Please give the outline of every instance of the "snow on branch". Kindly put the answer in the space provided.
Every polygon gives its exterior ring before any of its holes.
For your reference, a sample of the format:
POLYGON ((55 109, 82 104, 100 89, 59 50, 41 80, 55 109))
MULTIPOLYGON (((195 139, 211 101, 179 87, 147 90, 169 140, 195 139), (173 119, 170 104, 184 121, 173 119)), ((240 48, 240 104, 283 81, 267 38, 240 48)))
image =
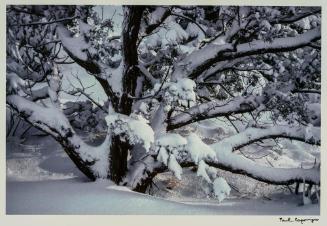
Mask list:
POLYGON ((294 168, 276 168, 263 166, 243 156, 233 153, 233 150, 243 147, 261 139, 278 138, 286 138, 299 140, 311 144, 320 144, 320 128, 300 126, 302 127, 277 126, 263 129, 257 128, 250 128, 240 133, 225 139, 209 146, 216 152, 216 154, 218 161, 216 161, 211 158, 204 161, 209 165, 235 173, 246 175, 255 179, 272 184, 276 184, 285 185, 303 181, 304 178, 308 183, 319 184, 320 182, 319 169, 315 168, 310 169, 294 168))
POLYGON ((251 144, 258 141, 266 139, 280 138, 284 138, 301 141, 309 144, 316 145, 320 145, 321 140, 320 139, 320 127, 304 126, 291 127, 289 126, 271 126, 273 127, 261 128, 249 128, 237 134, 224 139, 221 141, 211 145, 211 147, 217 150, 225 149, 231 152, 238 149, 251 144))
MULTIPOLYGON (((191 134, 188 138, 188 143, 186 148, 190 155, 187 157, 187 161, 192 162, 196 165, 203 161, 210 166, 220 168, 235 173, 243 174, 264 182, 275 184, 291 184, 295 182, 301 182, 304 178, 308 183, 319 184, 320 182, 319 169, 315 168, 310 169, 294 168, 276 168, 263 166, 241 155, 232 152, 234 150, 243 147, 261 139, 278 138, 276 137, 294 139, 313 144, 320 144, 320 128, 299 126, 301 127, 277 126, 263 129, 257 128, 250 128, 240 133, 208 146, 199 139, 195 134, 191 134), (201 158, 194 158, 197 156, 201 156, 201 158), (216 155, 211 154, 214 151, 216 155)), ((210 168, 205 166, 203 162, 198 175, 202 176, 209 181, 210 177, 206 174, 210 172, 210 168)), ((185 164, 182 159, 180 162, 181 165, 185 164)))
POLYGON ((275 18, 269 21, 271 25, 272 24, 279 24, 292 23, 300 20, 304 18, 308 17, 312 15, 317 15, 315 14, 321 13, 321 9, 320 8, 318 9, 310 10, 306 12, 297 14, 292 16, 287 15, 283 17, 277 18, 275 18))
POLYGON ((149 24, 146 26, 145 31, 146 34, 151 34, 156 29, 166 20, 169 15, 170 17, 171 12, 170 8, 157 7, 154 11, 154 12, 151 13, 149 17, 149 24))
POLYGON ((29 94, 32 98, 32 99, 34 102, 40 100, 40 99, 44 99, 49 97, 49 88, 46 86, 45 86, 41 88, 36 90, 26 90, 25 93, 29 94))
MULTIPOLYGON (((300 168, 280 168, 268 167, 255 162, 241 155, 232 152, 233 150, 233 146, 238 147, 242 145, 249 144, 249 134, 255 137, 265 136, 260 134, 263 131, 255 130, 247 130, 247 132, 240 135, 236 135, 211 145, 207 145, 200 141, 197 141, 197 151, 193 150, 187 158, 182 158, 179 162, 181 166, 189 166, 193 164, 197 165, 198 163, 194 162, 192 155, 197 152, 202 153, 202 150, 209 148, 217 154, 213 157, 212 155, 202 155, 202 167, 198 173, 201 176, 209 178, 208 176, 213 169, 211 167, 223 169, 234 173, 246 175, 257 180, 271 184, 282 185, 286 185, 305 180, 307 183, 320 184, 320 179, 319 168, 306 169, 300 168), (203 165, 205 162, 208 166, 203 165)), ((281 131, 288 131, 289 135, 292 133, 294 137, 304 136, 305 128, 295 129, 289 129, 278 127, 269 130, 274 134, 281 131)), ((310 136, 320 134, 320 129, 309 131, 310 136)))
POLYGON ((37 104, 17 95, 7 96, 7 104, 18 113, 25 120, 37 128, 53 136, 63 147, 65 151, 80 170, 91 179, 94 180, 98 177, 106 178, 108 170, 108 161, 106 161, 108 154, 111 140, 109 132, 104 142, 99 146, 89 146, 75 133, 64 114, 58 109, 51 105, 48 107, 44 107, 37 104))
POLYGON ((93 74, 100 74, 101 72, 101 67, 99 63, 95 60, 93 59, 96 52, 94 48, 91 47, 89 43, 86 42, 83 34, 82 34, 78 37, 72 37, 72 33, 63 25, 58 25, 57 30, 56 30, 63 47, 69 56, 78 64, 88 71, 93 74))
MULTIPOLYGON (((304 127, 293 128, 280 126, 265 129, 251 128, 246 130, 239 134, 232 136, 214 144, 210 145, 205 144, 196 134, 192 133, 185 139, 178 134, 169 133, 160 137, 156 142, 156 151, 144 157, 141 163, 135 165, 134 168, 137 169, 126 178, 125 182, 134 189, 140 189, 143 180, 149 179, 148 175, 152 178, 158 173, 164 172, 167 169, 173 172, 176 177, 180 179, 182 174, 181 167, 198 166, 197 175, 204 178, 210 184, 214 186, 219 182, 224 184, 223 178, 217 177, 217 168, 248 176, 257 180, 271 184, 282 185, 287 185, 304 181, 314 184, 320 184, 319 168, 306 169, 300 168, 280 168, 268 167, 255 162, 239 154, 233 153, 234 147, 239 148, 252 143, 259 139, 267 139, 269 134, 276 137, 283 137, 288 136, 297 139, 308 139, 309 143, 315 136, 315 143, 320 143, 319 137, 320 129, 316 128, 312 128, 308 129, 304 127)), ((226 193, 222 198, 229 193, 227 188, 226 193)))
POLYGON ((9 59, 9 60, 7 59, 6 69, 7 69, 8 74, 14 73, 22 79, 25 80, 29 80, 33 82, 38 82, 44 79, 44 76, 39 73, 36 72, 29 68, 28 66, 26 69, 24 64, 17 63, 16 61, 9 59))
POLYGON ((173 73, 172 78, 176 80, 180 77, 186 77, 195 78, 216 63, 222 61, 228 60, 232 60, 236 58, 258 54, 281 52, 287 51, 291 51, 309 45, 313 42, 319 40, 321 37, 321 27, 316 28, 308 31, 295 37, 276 38, 272 42, 268 42, 261 40, 255 40, 248 43, 244 43, 233 46, 232 44, 228 43, 220 45, 214 44, 209 44, 205 47, 192 53, 176 65, 173 73))
POLYGON ((100 84, 107 96, 111 98, 114 105, 117 101, 117 95, 114 93, 120 91, 120 86, 121 72, 121 67, 115 68, 117 69, 109 68, 112 70, 108 71, 108 66, 103 65, 100 60, 96 50, 92 47, 90 43, 86 41, 85 36, 87 36, 90 29, 91 29, 89 25, 79 20, 80 30, 81 34, 77 37, 73 37, 72 33, 62 24, 58 25, 56 31, 62 44, 64 49, 73 61, 82 67, 87 71, 93 75, 94 77, 100 84), (112 80, 113 85, 108 82, 108 78, 112 80), (107 76, 109 71, 110 76, 107 76))
POLYGON ((170 118, 167 129, 170 130, 178 128, 191 123, 211 118, 226 116, 228 116, 232 114, 236 114, 248 112, 252 111, 259 107, 263 100, 263 97, 259 96, 251 96, 247 97, 234 97, 231 101, 225 102, 215 101, 211 101, 207 103, 200 104, 190 108, 186 111, 170 118))
POLYGON ((131 115, 130 117, 122 114, 111 114, 106 117, 106 121, 108 126, 111 130, 114 135, 119 135, 121 140, 127 140, 131 144, 135 145, 136 144, 140 144, 144 147, 147 152, 149 151, 152 143, 154 143, 154 133, 151 127, 147 123, 149 122, 140 115, 131 115))
POLYGON ((223 151, 218 151, 217 154, 218 161, 206 160, 206 163, 210 166, 218 168, 229 171, 235 173, 245 175, 257 180, 271 184, 282 185, 288 185, 293 183, 298 182, 302 183, 304 178, 307 183, 320 184, 320 176, 319 169, 315 168, 310 169, 296 168, 276 168, 264 166, 257 163, 240 155, 234 153, 223 151))
POLYGON ((196 79, 201 82, 202 82, 216 75, 221 72, 229 69, 233 69, 233 66, 241 62, 242 62, 246 61, 247 57, 242 57, 244 58, 237 58, 233 60, 228 60, 219 62, 213 66, 211 67, 203 73, 196 79))
POLYGON ((55 137, 65 137, 69 136, 72 132, 70 126, 69 128, 69 123, 65 116, 59 112, 56 108, 52 107, 43 107, 37 104, 17 95, 9 95, 6 100, 8 105, 18 112, 21 116, 32 124, 55 137))
POLYGON ((247 43, 237 45, 235 53, 225 53, 225 57, 229 58, 229 57, 233 58, 252 55, 257 54, 274 52, 291 51, 303 47, 310 44, 312 42, 319 40, 321 37, 321 27, 316 28, 308 31, 295 37, 277 38, 270 42, 266 42, 261 40, 257 40, 247 43))
POLYGON ((211 66, 215 63, 218 62, 217 58, 224 52, 233 50, 233 46, 230 44, 219 45, 213 44, 209 44, 203 48, 193 52, 186 57, 180 62, 177 63, 172 74, 172 78, 173 80, 177 80, 182 77, 187 77, 194 78, 193 74, 197 74, 201 73, 206 69, 211 66))

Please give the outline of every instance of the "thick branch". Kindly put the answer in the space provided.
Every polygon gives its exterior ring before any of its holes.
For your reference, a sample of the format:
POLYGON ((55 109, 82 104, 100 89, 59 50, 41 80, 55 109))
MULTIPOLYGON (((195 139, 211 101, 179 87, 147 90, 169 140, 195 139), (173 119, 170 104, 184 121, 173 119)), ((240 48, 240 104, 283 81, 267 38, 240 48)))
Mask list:
POLYGON ((256 163, 242 156, 233 153, 225 156, 225 153, 217 153, 218 161, 207 160, 206 163, 211 166, 225 170, 234 173, 245 175, 257 180, 271 184, 280 185, 289 185, 298 182, 302 183, 305 178, 306 183, 320 184, 320 174, 319 169, 315 168, 311 169, 293 168, 276 168, 263 166, 256 163))
POLYGON ((185 19, 191 22, 192 23, 193 23, 202 31, 205 36, 207 36, 206 33, 206 31, 202 28, 200 24, 199 24, 194 20, 186 16, 175 13, 171 13, 172 16, 180 17, 185 19))
POLYGON ((32 89, 28 90, 26 87, 24 90, 25 93, 31 96, 31 99, 35 102, 39 100, 48 98, 49 97, 49 93, 48 89, 50 89, 46 86, 44 87, 43 87, 39 89, 35 90, 30 90, 32 89))
POLYGON ((308 31, 295 37, 277 38, 271 42, 267 42, 260 40, 253 41, 249 43, 239 44, 236 48, 237 51, 232 53, 226 53, 225 56, 227 58, 231 58, 232 59, 237 57, 248 56, 256 54, 270 53, 290 51, 306 46, 307 46, 312 42, 319 40, 321 37, 321 27, 316 28, 308 31))
POLYGON ((230 101, 226 103, 216 102, 218 101, 213 101, 195 106, 191 108, 184 112, 172 117, 168 122, 167 130, 170 130, 178 128, 191 123, 211 118, 226 116, 229 116, 233 114, 237 114, 249 112, 255 110, 263 101, 263 97, 259 96, 255 97, 254 95, 249 97, 236 97, 230 101))
POLYGON ((242 57, 255 55, 257 54, 272 53, 290 51, 310 45, 311 43, 320 39, 321 37, 320 27, 316 28, 308 31, 295 37, 277 38, 271 42, 267 42, 260 40, 256 40, 248 43, 238 44, 235 48, 230 44, 220 45, 210 44, 203 48, 199 50, 192 53, 176 66, 172 76, 176 80, 180 77, 186 77, 195 78, 214 64, 218 62, 227 60, 231 60, 242 57))
POLYGON ((161 19, 156 20, 154 23, 150 24, 146 27, 145 32, 147 35, 150 34, 164 22, 167 18, 167 17, 171 15, 171 11, 170 8, 167 8, 163 13, 160 18, 161 19))
MULTIPOLYGON (((209 166, 217 168, 228 171, 234 173, 247 176, 259 181, 275 185, 290 185, 296 183, 303 183, 303 179, 309 184, 320 184, 320 170, 317 168, 308 169, 298 168, 276 168, 264 166, 257 163, 243 156, 233 153, 228 153, 218 152, 217 155, 218 160, 206 159, 204 160, 209 166)), ((195 163, 189 159, 179 160, 180 167, 188 167, 195 166, 195 163)))
MULTIPOLYGON (((309 132, 305 126, 293 128, 286 126, 275 126, 268 128, 249 128, 233 136, 226 138, 221 141, 209 146, 215 151, 217 158, 205 157, 205 161, 208 165, 235 173, 245 175, 260 181, 271 184, 282 185, 288 185, 297 182, 302 182, 304 178, 307 183, 320 184, 319 169, 315 168, 311 169, 293 168, 276 168, 263 166, 241 155, 232 152, 235 150, 260 140, 274 138, 283 138, 299 140, 311 144, 320 144, 320 128, 313 127, 309 132)), ((168 169, 161 163, 155 160, 157 154, 153 153, 152 155, 148 154, 138 160, 130 170, 125 179, 126 184, 135 190, 145 192, 147 186, 151 183, 154 176, 159 173, 163 172, 168 169)), ((178 158, 179 164, 183 167, 196 166, 190 155, 182 155, 181 158, 178 158)))
MULTIPOLYGON (((93 147, 86 144, 77 136, 70 125, 68 120, 61 111, 53 107, 43 107, 37 104, 27 100, 17 95, 7 96, 7 104, 18 113, 21 118, 35 127, 50 135, 61 144, 64 150, 76 165, 89 179, 94 180, 98 177, 105 177, 108 175, 101 172, 101 166, 103 165, 103 161, 107 161, 107 158, 101 159, 102 155, 106 156, 105 152, 109 150, 110 139, 110 135, 107 135, 107 137, 103 144, 97 147, 93 147)), ((105 169, 105 173, 107 173, 107 169, 105 169)))
POLYGON ((232 60, 228 60, 219 62, 213 66, 211 67, 199 76, 197 80, 200 81, 204 81, 216 75, 221 72, 225 71, 226 70, 232 69, 234 65, 238 64, 238 63, 246 61, 247 57, 242 57, 244 58, 237 58, 232 60))
POLYGON ((216 150, 224 148, 230 150, 228 151, 233 151, 254 143, 261 140, 267 139, 280 138, 284 138, 301 141, 309 144, 316 145, 320 145, 320 128, 316 127, 309 128, 302 126, 295 127, 285 126, 272 126, 274 127, 260 128, 249 128, 237 134, 230 137, 226 138, 219 142, 211 145, 216 150))
POLYGON ((67 53, 75 62, 86 70, 94 76, 94 77, 100 84, 107 96, 110 97, 112 102, 114 106, 118 102, 117 95, 113 92, 112 88, 105 77, 108 71, 100 62, 98 58, 94 55, 91 55, 90 52, 95 52, 95 50, 91 47, 89 43, 85 41, 83 35, 74 38, 71 33, 67 28, 62 25, 58 25, 57 32, 59 37, 62 43, 64 49, 67 53))
POLYGON ((82 35, 78 37, 72 37, 72 33, 63 25, 58 25, 57 29, 57 33, 62 44, 64 49, 71 58, 78 64, 92 74, 97 74, 99 75, 102 71, 101 65, 99 64, 95 58, 91 56, 90 52, 95 52, 90 45, 90 44, 85 41, 83 35, 82 35))
POLYGON ((246 175, 260 181, 271 184, 284 185, 292 184, 296 182, 303 182, 304 178, 307 183, 320 184, 320 174, 319 169, 315 168, 310 169, 294 168, 273 168, 260 165, 249 159, 236 154, 232 151, 253 143, 259 140, 279 137, 284 138, 300 140, 301 141, 312 144, 320 144, 320 128, 312 127, 309 132, 305 126, 293 128, 285 126, 275 126, 273 127, 264 129, 254 128, 250 128, 240 133, 225 139, 209 146, 216 152, 218 160, 206 159, 207 164, 211 166, 226 170, 235 173, 246 175))

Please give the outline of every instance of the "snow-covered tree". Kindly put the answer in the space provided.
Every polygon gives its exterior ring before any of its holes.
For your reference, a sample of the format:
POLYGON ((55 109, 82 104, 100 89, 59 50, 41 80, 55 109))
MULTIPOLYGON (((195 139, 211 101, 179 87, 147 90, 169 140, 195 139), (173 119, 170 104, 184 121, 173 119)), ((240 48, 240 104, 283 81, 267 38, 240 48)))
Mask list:
POLYGON ((197 174, 211 184, 219 201, 229 194, 230 188, 224 179, 216 175, 217 168, 244 175, 272 184, 289 184, 305 182, 311 186, 320 184, 320 174, 319 163, 312 169, 296 168, 281 168, 261 165, 241 153, 242 148, 255 144, 264 144, 274 139, 284 139, 300 141, 312 145, 320 145, 320 62, 321 15, 320 8, 310 7, 187 6, 122 6, 123 20, 117 27, 122 30, 120 36, 114 35, 116 21, 102 18, 93 6, 24 6, 14 5, 7 7, 7 72, 6 100, 7 107, 16 112, 19 117, 38 129, 52 136, 61 146, 78 168, 90 179, 107 178, 121 185, 128 186, 137 191, 144 192, 157 174, 170 170, 178 178, 182 177, 182 167, 197 166, 197 174), (73 77, 64 70, 65 64, 72 64, 83 69, 97 81, 96 85, 106 93, 107 101, 102 105, 88 93, 88 86, 83 84, 83 80, 78 78, 79 86, 71 84, 68 89, 63 88, 63 79, 73 77), (204 141, 203 137, 196 133, 181 134, 181 130, 208 119, 221 119, 235 130, 230 133, 222 133, 210 144, 204 141), (92 133, 105 132, 101 146, 88 145, 77 132, 78 128, 92 133), (64 95, 83 95, 88 102, 63 102, 60 98, 64 95))

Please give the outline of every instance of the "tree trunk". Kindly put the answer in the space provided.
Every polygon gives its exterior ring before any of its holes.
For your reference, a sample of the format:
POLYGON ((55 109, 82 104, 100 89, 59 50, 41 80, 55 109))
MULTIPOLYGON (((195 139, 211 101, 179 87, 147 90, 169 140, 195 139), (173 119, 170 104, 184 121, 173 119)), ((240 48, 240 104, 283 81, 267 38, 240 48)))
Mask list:
POLYGON ((111 143, 109 160, 110 162, 110 173, 109 178, 113 181, 118 184, 120 182, 121 182, 127 171, 127 162, 128 152, 131 148, 128 142, 122 141, 121 141, 119 136, 113 136, 112 139, 112 143, 111 143))
POLYGON ((75 148, 71 147, 63 146, 64 150, 72 161, 73 161, 77 168, 88 178, 93 181, 95 181, 97 177, 94 174, 91 168, 90 167, 95 163, 93 162, 87 162, 82 160, 81 158, 74 149, 75 148))
MULTIPOLYGON (((136 44, 138 39, 138 35, 140 27, 142 15, 144 10, 144 6, 124 6, 124 14, 126 14, 124 18, 122 35, 123 45, 122 54, 123 52, 123 61, 124 67, 122 83, 123 83, 123 92, 118 102, 114 101, 113 105, 117 113, 126 115, 130 115, 132 110, 133 100, 129 96, 135 96, 135 92, 137 84, 137 79, 140 73, 137 67, 138 63, 138 57, 137 48, 136 44)), ((109 178, 118 184, 120 182, 121 182, 127 171, 127 162, 128 152, 132 147, 126 142, 120 140, 119 136, 114 136, 112 139, 111 149, 109 158, 110 164, 110 173, 109 178)))
POLYGON ((135 92, 137 84, 137 80, 140 73, 138 67, 136 67, 138 64, 138 60, 137 43, 141 21, 142 15, 145 8, 142 6, 124 6, 124 13, 125 15, 123 23, 122 40, 123 44, 122 46, 123 62, 124 66, 123 77, 123 91, 118 108, 119 113, 128 115, 131 113, 133 101, 129 96, 135 96, 135 92))
POLYGON ((134 191, 142 193, 146 193, 147 190, 149 186, 153 183, 153 178, 159 173, 155 172, 152 172, 148 171, 150 172, 144 172, 144 174, 148 175, 142 180, 140 182, 133 190, 134 191))

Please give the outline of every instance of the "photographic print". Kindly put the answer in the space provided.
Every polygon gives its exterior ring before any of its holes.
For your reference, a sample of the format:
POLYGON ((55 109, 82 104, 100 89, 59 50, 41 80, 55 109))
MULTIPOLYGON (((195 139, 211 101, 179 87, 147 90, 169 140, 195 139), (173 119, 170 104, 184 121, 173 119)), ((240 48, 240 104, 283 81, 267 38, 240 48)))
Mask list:
MULTIPOLYGON (((6 11, 6 215, 42 214, 115 215, 263 215, 320 216, 321 77, 321 6, 195 5, 9 5, 6 11)), ((276 218, 276 222, 287 222, 289 218, 276 218)))

